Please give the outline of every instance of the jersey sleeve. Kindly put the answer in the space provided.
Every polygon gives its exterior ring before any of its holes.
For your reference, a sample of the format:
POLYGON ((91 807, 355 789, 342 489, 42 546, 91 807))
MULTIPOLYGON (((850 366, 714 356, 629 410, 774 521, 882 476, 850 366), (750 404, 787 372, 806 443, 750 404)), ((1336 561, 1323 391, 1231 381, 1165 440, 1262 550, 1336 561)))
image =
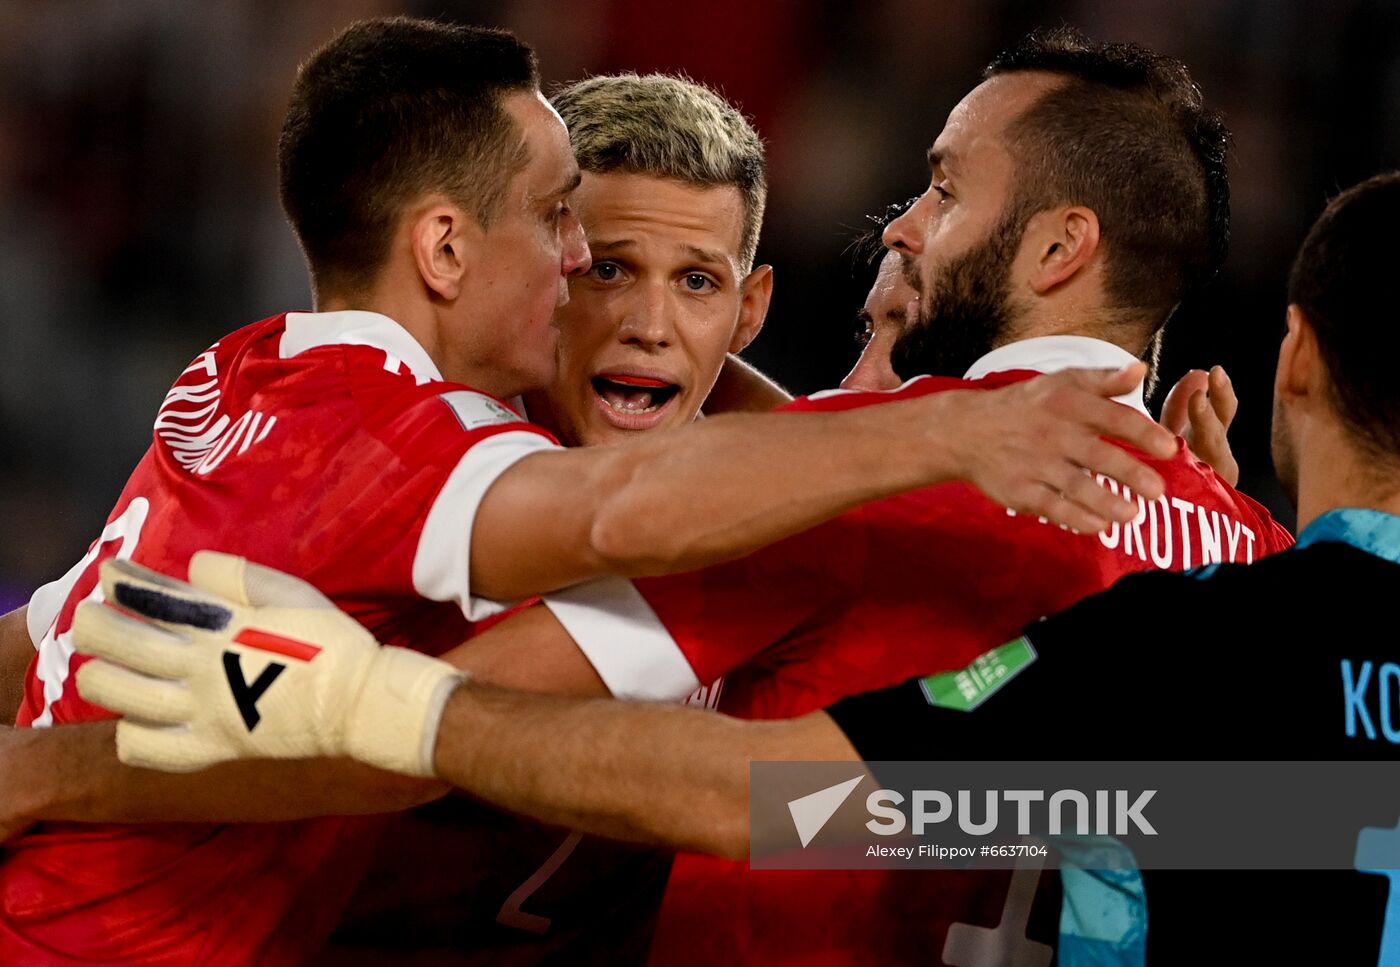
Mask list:
POLYGON ((58 618, 63 606, 88 564, 87 559, 81 559, 61 577, 38 588, 29 601, 26 615, 27 631, 36 650, 58 618))
POLYGON ((961 669, 909 680, 894 687, 844 699, 826 709, 863 758, 870 760, 982 759, 1040 759, 1092 754, 1143 756, 1142 742, 1161 731, 1164 711, 1182 699, 1191 677, 1188 649, 1172 647, 1168 626, 1180 627, 1163 613, 1185 607, 1179 598, 1190 594, 1195 578, 1157 572, 1135 575, 1061 613, 1028 626, 1021 636, 988 651, 961 669))
POLYGON ((881 391, 834 389, 820 391, 794 400, 778 408, 777 412, 832 412, 860 408, 911 399, 949 390, 969 388, 967 381, 945 377, 918 376, 894 389, 881 391))
POLYGON ((615 697, 660 700, 678 700, 733 670, 832 608, 838 608, 855 593, 865 551, 861 516, 857 512, 758 551, 742 559, 688 573, 636 580, 604 579, 544 597, 544 602, 571 635, 615 697))
POLYGON ((455 457, 417 525, 418 536, 412 559, 412 588, 425 599, 456 604, 469 621, 477 621, 502 612, 516 603, 485 600, 472 593, 469 580, 471 539, 475 516, 485 495, 504 472, 524 457, 559 446, 544 430, 524 422, 493 398, 473 391, 457 390, 436 397, 461 427, 445 448, 447 454, 455 457))

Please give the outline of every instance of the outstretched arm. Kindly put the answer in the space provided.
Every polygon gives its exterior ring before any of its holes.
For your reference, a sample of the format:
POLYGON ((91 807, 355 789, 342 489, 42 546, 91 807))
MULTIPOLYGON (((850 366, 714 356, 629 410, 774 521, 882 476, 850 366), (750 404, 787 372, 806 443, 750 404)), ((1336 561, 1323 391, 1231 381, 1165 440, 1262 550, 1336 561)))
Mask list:
POLYGON ((1003 505, 1090 533, 1135 516, 1138 506, 1098 485, 1085 469, 1108 475, 1150 499, 1163 491, 1160 476, 1102 437, 1116 438, 1162 459, 1175 453, 1176 441, 1166 430, 1110 399, 1139 385, 1143 369, 1137 364, 1118 371, 1067 371, 991 391, 951 391, 834 413, 723 415, 677 431, 648 435, 629 445, 550 451, 527 456, 502 474, 487 492, 476 514, 471 541, 471 585, 478 596, 506 601, 543 593, 606 574, 641 576, 689 570, 735 557, 816 525, 862 503, 938 482, 967 479, 1003 505))
MULTIPOLYGON (((197 773, 173 774, 122 765, 117 756, 115 720, 38 729, 0 727, 0 844, 38 821, 121 823, 156 822, 254 822, 292 820, 317 816, 363 814, 404 810, 436 798, 448 791, 444 783, 384 771, 346 758, 297 760, 256 759, 228 762, 197 773)), ((480 680, 536 692, 607 696, 607 690, 586 659, 546 608, 533 607, 443 657, 480 680), (529 661, 521 660, 524 647, 529 648, 529 661)), ((20 610, 20 632, 29 657, 33 654, 20 610)), ((7 647, 6 631, 0 625, 0 650, 7 647)), ((22 685, 26 666, 17 667, 17 684, 22 685)))
POLYGON ((173 580, 124 560, 104 562, 101 573, 107 598, 144 619, 92 602, 80 605, 73 628, 78 650, 99 657, 78 669, 78 684, 85 697, 130 716, 118 724, 117 745, 124 762, 171 770, 198 769, 240 756, 290 759, 344 754, 404 773, 441 776, 496 804, 590 832, 739 856, 747 849, 748 762, 752 759, 852 759, 854 751, 830 719, 820 713, 781 723, 749 723, 678 706, 534 696, 462 679, 450 664, 399 648, 381 648, 366 631, 304 582, 227 555, 199 552, 190 563, 191 584, 173 580), (257 725, 249 729, 246 707, 225 672, 231 654, 243 668, 275 661, 281 669, 253 702, 257 725))
MULTIPOLYGON (((0 844, 39 821, 114 823, 173 822, 257 822, 398 811, 435 799, 448 791, 444 783, 381 770, 344 757, 297 760, 256 759, 228 762, 196 773, 172 774, 124 765, 118 760, 115 720, 38 729, 0 727, 0 844)), ((584 696, 607 696, 608 690, 577 646, 545 607, 531 607, 443 656, 480 682, 496 682, 525 691, 584 696)), ((17 613, 27 659, 33 655, 21 610, 17 613)), ((8 647, 7 626, 13 615, 0 619, 0 650, 8 647)), ((22 686, 26 665, 16 666, 16 689, 22 686)))
POLYGON ((504 808, 581 831, 743 859, 749 852, 749 763, 754 760, 857 760, 859 756, 834 722, 823 712, 785 721, 749 722, 685 707, 644 703, 567 699, 510 691, 468 681, 451 694, 441 720, 433 760, 436 773, 459 788, 504 808))
POLYGON ((234 761, 191 775, 168 774, 124 765, 117 758, 115 720, 42 729, 0 728, 0 842, 37 821, 124 822, 253 822, 289 820, 321 815, 352 815, 403 810, 438 797, 448 791, 443 784, 390 773, 346 759, 234 761))
MULTIPOLYGON (((443 783, 395 774, 344 758, 301 761, 253 760, 228 762, 195 775, 174 775, 123 765, 117 757, 115 720, 37 729, 0 726, 0 844, 39 821, 116 822, 192 821, 215 822, 290 820, 313 816, 375 813, 406 809, 443 795, 448 789, 443 783)), ((26 670, 35 653, 21 608, 0 619, 0 700, 7 722, 13 722, 21 701, 26 670)))

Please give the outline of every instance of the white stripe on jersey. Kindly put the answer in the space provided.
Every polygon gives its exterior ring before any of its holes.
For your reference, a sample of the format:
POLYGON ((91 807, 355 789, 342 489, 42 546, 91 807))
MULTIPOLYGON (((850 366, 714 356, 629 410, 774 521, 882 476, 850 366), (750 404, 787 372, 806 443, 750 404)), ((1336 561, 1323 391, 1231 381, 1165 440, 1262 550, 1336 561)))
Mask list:
MULTIPOLYGON (((548 438, 536 432, 508 431, 488 437, 469 448, 444 483, 425 519, 413 561, 412 580, 417 593, 430 600, 456 602, 469 621, 478 621, 507 609, 510 605, 471 596, 469 584, 471 537, 475 515, 487 491, 504 472, 521 458, 540 451, 558 448, 548 438)), ((459 392, 443 396, 477 396, 481 394, 459 392)))

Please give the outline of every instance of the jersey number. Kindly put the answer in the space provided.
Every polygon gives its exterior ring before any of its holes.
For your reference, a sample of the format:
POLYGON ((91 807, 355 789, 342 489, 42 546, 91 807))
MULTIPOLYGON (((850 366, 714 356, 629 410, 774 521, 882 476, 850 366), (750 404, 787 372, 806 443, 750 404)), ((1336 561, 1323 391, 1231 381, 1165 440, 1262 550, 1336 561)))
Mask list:
POLYGON ((526 901, 556 873, 581 841, 581 833, 570 833, 557 850, 518 888, 507 898, 496 918, 498 923, 537 934, 545 934, 553 923, 550 918, 524 912, 521 908, 526 901))

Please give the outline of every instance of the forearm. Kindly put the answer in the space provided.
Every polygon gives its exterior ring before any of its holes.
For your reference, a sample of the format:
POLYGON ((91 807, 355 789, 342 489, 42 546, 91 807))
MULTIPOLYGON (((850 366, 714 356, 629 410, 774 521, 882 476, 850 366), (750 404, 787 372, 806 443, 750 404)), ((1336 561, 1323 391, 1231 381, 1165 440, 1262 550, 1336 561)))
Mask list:
POLYGON ((779 415, 735 414, 717 417, 693 428, 684 449, 657 438, 653 451, 622 463, 615 485, 604 489, 591 532, 591 541, 609 563, 630 578, 689 570, 740 556, 825 521, 863 503, 928 484, 957 478, 963 469, 947 438, 926 422, 939 400, 925 399, 917 411, 907 402, 834 413, 779 415))
POLYGON ((25 676, 35 652, 26 624, 27 607, 21 607, 0 618, 0 725, 8 725, 14 722, 23 698, 25 676))
POLYGON ((5 729, 0 732, 0 777, 7 806, 0 822, 29 821, 134 822, 255 822, 290 820, 322 815, 365 814, 405 809, 443 794, 442 784, 395 775, 347 760, 253 760, 226 763, 195 774, 169 774, 124 766, 117 759, 114 721, 39 729, 5 729))
POLYGON ((792 395, 760 371, 736 355, 730 354, 726 358, 715 384, 705 402, 704 411, 708 415, 737 412, 767 412, 792 401, 792 395))
POLYGON ((607 836, 741 858, 747 856, 749 762, 753 759, 855 759, 859 758, 834 723, 822 713, 781 722, 743 722, 722 715, 675 706, 595 700, 578 701, 518 693, 468 681, 448 701, 439 731, 434 762, 439 776, 491 803, 549 822, 607 836))
POLYGON ((675 432, 658 433, 623 447, 582 448, 530 456, 512 468, 486 493, 472 539, 472 586, 484 597, 508 600, 547 592, 601 575, 646 576, 689 570, 734 558, 818 524, 860 504, 959 474, 950 447, 914 423, 914 414, 929 412, 930 400, 919 410, 906 410, 907 402, 836 413, 779 415, 727 414, 675 432))
POLYGON ((551 451, 520 459, 492 485, 476 511, 471 536, 471 587, 479 597, 509 600, 544 593, 600 575, 646 576, 688 570, 737 557, 831 518, 859 504, 930 484, 965 478, 1003 506, 1090 534, 1137 514, 1137 504, 1097 483, 1095 473, 1114 479, 1138 496, 1154 500, 1163 490, 1160 475, 1102 437, 1112 437, 1162 460, 1175 454, 1177 442, 1166 430, 1108 398, 1137 386, 1141 364, 1116 371, 1069 371, 992 390, 940 392, 837 412, 790 414, 727 414, 677 430, 648 434, 626 445, 551 451))

